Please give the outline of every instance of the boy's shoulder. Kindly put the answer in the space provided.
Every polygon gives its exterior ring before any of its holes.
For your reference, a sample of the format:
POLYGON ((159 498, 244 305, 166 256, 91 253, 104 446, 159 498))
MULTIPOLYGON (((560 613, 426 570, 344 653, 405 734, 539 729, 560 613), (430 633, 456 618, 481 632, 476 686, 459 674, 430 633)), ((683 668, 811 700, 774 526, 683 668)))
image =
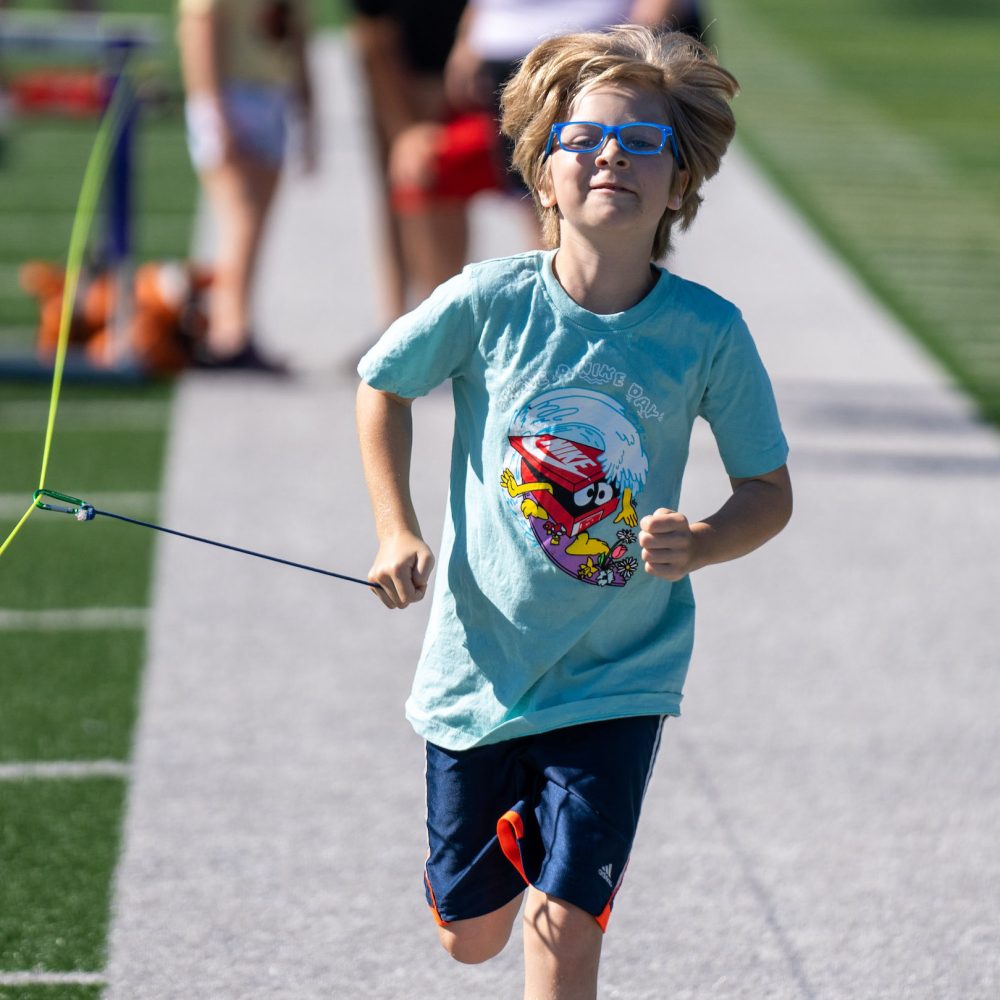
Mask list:
POLYGON ((692 321, 708 324, 722 328, 729 328, 741 315, 740 310, 733 302, 706 286, 663 269, 669 277, 672 290, 671 304, 674 310, 688 316, 692 321))
POLYGON ((492 294, 505 291, 515 292, 526 284, 530 284, 540 277, 541 267, 545 251, 533 250, 512 255, 484 260, 466 265, 462 272, 465 278, 477 290, 488 291, 492 294))

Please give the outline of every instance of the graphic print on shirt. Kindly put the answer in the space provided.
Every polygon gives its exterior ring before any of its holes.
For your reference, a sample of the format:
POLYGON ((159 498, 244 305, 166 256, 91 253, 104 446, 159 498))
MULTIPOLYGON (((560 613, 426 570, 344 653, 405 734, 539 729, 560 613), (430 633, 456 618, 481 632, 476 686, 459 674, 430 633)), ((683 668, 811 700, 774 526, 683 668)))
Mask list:
POLYGON ((624 586, 638 568, 636 499, 645 484, 648 463, 639 432, 620 403, 604 393, 582 388, 564 388, 545 391, 517 410, 508 429, 509 446, 500 483, 514 508, 526 519, 531 535, 555 566, 579 580, 596 586, 624 586))

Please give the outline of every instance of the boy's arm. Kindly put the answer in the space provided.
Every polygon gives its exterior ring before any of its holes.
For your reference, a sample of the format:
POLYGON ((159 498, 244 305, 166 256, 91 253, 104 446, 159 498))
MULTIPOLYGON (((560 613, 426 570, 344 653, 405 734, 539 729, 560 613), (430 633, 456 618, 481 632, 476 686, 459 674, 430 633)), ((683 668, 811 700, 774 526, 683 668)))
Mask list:
POLYGON ((699 522, 689 523, 684 515, 663 507, 641 519, 639 539, 646 572, 664 579, 675 581, 705 566, 738 558, 756 549, 781 531, 790 518, 792 510, 792 491, 787 465, 753 478, 731 478, 733 493, 719 511, 699 522))
POLYGON ((410 468, 412 445, 411 400, 377 390, 362 382, 357 393, 356 417, 363 466, 372 506, 379 549, 367 579, 383 588, 374 591, 388 608, 403 608, 423 598, 435 558, 423 540, 410 494, 410 468))

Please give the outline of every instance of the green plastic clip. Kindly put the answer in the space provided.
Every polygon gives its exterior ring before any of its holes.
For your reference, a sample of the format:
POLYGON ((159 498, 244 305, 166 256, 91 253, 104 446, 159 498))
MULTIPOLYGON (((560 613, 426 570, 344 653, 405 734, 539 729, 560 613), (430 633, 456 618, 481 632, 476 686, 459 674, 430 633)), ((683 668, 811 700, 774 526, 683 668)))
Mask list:
POLYGON ((95 515, 95 508, 85 501, 56 491, 44 489, 34 490, 33 499, 36 507, 45 510, 74 515, 77 520, 82 521, 92 520, 95 515), (75 506, 61 506, 42 502, 42 497, 58 500, 75 506))

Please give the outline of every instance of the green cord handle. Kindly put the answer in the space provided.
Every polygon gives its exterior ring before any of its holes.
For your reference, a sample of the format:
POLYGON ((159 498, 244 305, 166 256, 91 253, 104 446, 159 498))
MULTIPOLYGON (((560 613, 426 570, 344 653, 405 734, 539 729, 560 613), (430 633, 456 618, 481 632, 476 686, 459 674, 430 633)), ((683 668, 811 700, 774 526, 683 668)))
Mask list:
POLYGON ((93 506, 81 499, 49 489, 36 489, 33 494, 34 505, 40 509, 75 515, 76 519, 81 521, 94 519, 95 513, 93 506), (42 497, 58 500, 73 505, 69 507, 55 505, 42 502, 42 497))

